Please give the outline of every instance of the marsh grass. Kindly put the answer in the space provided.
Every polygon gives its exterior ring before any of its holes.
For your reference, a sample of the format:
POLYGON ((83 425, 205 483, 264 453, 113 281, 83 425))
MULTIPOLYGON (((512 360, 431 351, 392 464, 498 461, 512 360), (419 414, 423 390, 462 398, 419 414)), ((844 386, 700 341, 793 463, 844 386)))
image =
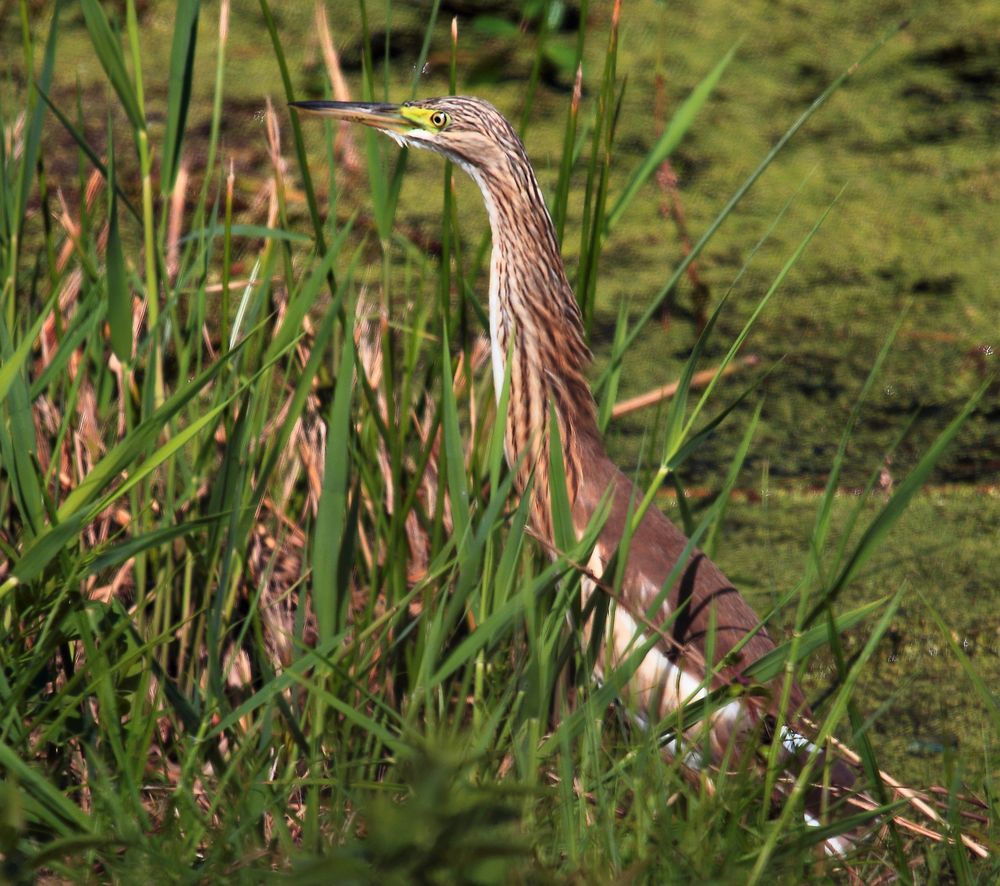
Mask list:
MULTIPOLYGON (((233 176, 219 150, 229 4, 221 4, 207 169, 196 193, 186 193, 185 139, 197 32, 216 26, 197 2, 178 3, 168 72, 145 68, 135 3, 116 25, 96 0, 82 0, 82 19, 112 99, 103 150, 90 142, 78 111, 50 99, 66 11, 61 5, 39 45, 24 19, 22 105, 3 109, 0 420, 0 850, 4 880, 247 880, 476 881, 569 877, 742 880, 833 876, 838 865, 815 851, 818 839, 872 817, 836 819, 823 832, 803 826, 799 802, 814 761, 782 791, 791 799, 774 808, 775 767, 693 777, 659 745, 729 697, 720 690, 643 732, 613 702, 654 634, 598 687, 589 681, 593 652, 570 625, 608 616, 621 575, 609 569, 593 613, 579 613, 579 580, 602 515, 580 539, 573 537, 559 458, 554 456, 553 513, 561 550, 548 552, 533 537, 503 461, 501 427, 482 340, 487 324, 477 295, 487 240, 458 230, 450 168, 441 193, 440 261, 399 230, 395 215, 408 157, 371 133, 356 133, 371 213, 343 211, 348 184, 336 171, 344 145, 271 107, 265 117, 271 167, 260 177, 258 217, 235 221, 233 176), (64 208, 50 178, 43 134, 53 115, 78 148, 82 199, 64 208), (166 114, 153 126, 147 87, 167 82, 166 114), (306 204, 302 225, 289 220, 292 191, 306 204), (237 240, 250 257, 237 274, 231 261, 237 240)), ((908 589, 849 608, 840 602, 977 405, 985 387, 950 421, 887 500, 875 498, 875 475, 830 546, 836 484, 856 414, 848 424, 817 509, 806 573, 771 607, 767 621, 793 613, 788 641, 747 673, 748 684, 794 675, 822 645, 833 648, 838 679, 819 711, 818 740, 838 735, 857 751, 889 838, 863 846, 849 864, 866 877, 914 868, 987 881, 996 862, 975 861, 951 839, 918 841, 890 821, 897 797, 886 783, 853 692, 908 589), (862 622, 871 626, 861 651, 841 655, 839 633, 862 622)), ((619 100, 616 5, 600 82, 568 104, 552 213, 564 231, 571 177, 583 170, 585 195, 576 282, 589 319, 604 238, 690 126, 724 74, 730 53, 696 87, 619 195, 608 192, 619 100)), ((697 395, 691 384, 727 302, 720 300, 683 370, 641 506, 648 507, 684 462, 758 385, 725 400, 712 382, 697 395)), ((800 126, 843 81, 839 78, 780 139, 637 320, 620 313, 611 356, 596 384, 602 421, 610 417, 624 353, 710 237, 800 126)), ((757 420, 747 424, 714 504, 684 519, 692 539, 715 543, 757 420)), ((717 366, 719 379, 788 272, 822 229, 815 218, 717 366)), ((280 22, 264 0, 260 11, 288 100, 299 98, 284 52, 280 22)), ((941 775, 946 791, 937 830, 950 838, 963 826, 961 781, 941 775)), ((379 98, 390 84, 376 81, 366 25, 361 95, 379 98)), ((964 657, 972 689, 992 713, 996 701, 964 657)), ((890 335, 857 399, 869 394, 894 338, 890 335)), ((535 73, 548 52, 545 26, 536 30, 535 73)), ((528 82, 522 126, 528 126, 537 73, 528 82)), ((578 70, 587 41, 582 27, 570 68, 578 70)), ((439 8, 434 4, 421 54, 426 56, 439 8)))

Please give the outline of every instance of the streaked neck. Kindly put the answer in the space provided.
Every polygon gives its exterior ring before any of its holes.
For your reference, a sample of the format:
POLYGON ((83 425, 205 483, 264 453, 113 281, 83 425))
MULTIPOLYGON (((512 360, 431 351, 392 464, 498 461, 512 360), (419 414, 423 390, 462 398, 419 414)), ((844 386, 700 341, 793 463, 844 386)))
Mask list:
POLYGON ((490 222, 493 242, 489 300, 492 362, 496 395, 499 401, 510 355, 510 400, 506 418, 505 449, 509 465, 517 468, 517 483, 522 492, 534 473, 534 528, 551 539, 549 504, 549 409, 557 415, 571 502, 581 481, 581 454, 591 440, 599 439, 593 399, 584 372, 591 356, 584 342, 580 311, 564 270, 553 226, 536 179, 522 150, 521 156, 508 157, 502 169, 494 170, 488 164, 466 168, 482 190, 490 222))

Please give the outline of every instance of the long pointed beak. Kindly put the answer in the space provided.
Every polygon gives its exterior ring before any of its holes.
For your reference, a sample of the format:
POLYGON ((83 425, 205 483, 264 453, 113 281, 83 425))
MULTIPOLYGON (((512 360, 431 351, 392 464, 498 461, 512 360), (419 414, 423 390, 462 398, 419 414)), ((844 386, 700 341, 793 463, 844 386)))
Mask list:
POLYGON ((298 101, 290 103, 290 107, 307 113, 330 117, 347 122, 360 123, 385 131, 403 133, 414 128, 415 124, 402 115, 399 105, 383 103, 341 102, 333 101, 298 101))

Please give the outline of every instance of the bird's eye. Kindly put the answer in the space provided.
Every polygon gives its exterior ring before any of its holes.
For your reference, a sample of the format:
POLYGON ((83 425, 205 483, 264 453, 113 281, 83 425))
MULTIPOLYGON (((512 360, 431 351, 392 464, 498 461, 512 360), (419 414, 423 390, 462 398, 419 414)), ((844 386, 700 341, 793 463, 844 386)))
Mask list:
POLYGON ((443 112, 439 111, 433 114, 430 118, 432 125, 439 129, 443 129, 449 121, 448 115, 443 112))

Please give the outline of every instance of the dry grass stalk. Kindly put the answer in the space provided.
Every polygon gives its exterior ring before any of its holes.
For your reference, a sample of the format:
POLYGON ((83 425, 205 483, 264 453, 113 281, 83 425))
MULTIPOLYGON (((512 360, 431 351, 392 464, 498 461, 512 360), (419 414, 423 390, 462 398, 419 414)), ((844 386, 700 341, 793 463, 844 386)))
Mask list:
MULTIPOLYGON (((616 404, 612 411, 612 417, 617 418, 659 403, 675 395, 679 387, 679 382, 675 381, 616 404)), ((732 362, 722 370, 721 377, 726 377, 759 364, 759 358, 755 355, 749 355, 732 362)), ((716 368, 701 371, 694 374, 691 381, 690 389, 697 389, 707 386, 720 371, 716 368)))
MULTIPOLYGON (((913 789, 902 784, 887 773, 880 770, 880 777, 884 784, 891 789, 896 798, 904 800, 916 811, 927 818, 937 827, 947 829, 949 826, 928 802, 923 792, 913 789)), ((908 831, 937 842, 948 841, 952 838, 934 829, 897 815, 893 820, 908 831)), ((830 738, 830 743, 837 751, 838 755, 859 769, 862 761, 859 756, 845 745, 834 738, 830 738)), ((969 851, 981 858, 987 858, 990 853, 986 846, 962 832, 959 839, 969 851)), ((876 807, 866 805, 872 801, 866 798, 851 798, 850 802, 862 809, 876 807)), ((971 802, 980 808, 988 808, 979 800, 972 797, 971 802)))
POLYGON ((178 168, 174 187, 171 194, 168 218, 166 246, 166 269, 170 279, 175 279, 179 268, 179 245, 183 220, 189 174, 186 165, 182 159, 178 168))
POLYGON ((268 200, 267 227, 274 227, 279 215, 280 204, 285 192, 285 186, 284 181, 287 164, 281 152, 280 125, 269 96, 266 101, 265 120, 269 153, 274 176, 268 187, 268 200))
POLYGON ((3 129, 4 151, 5 155, 15 161, 19 160, 23 152, 24 142, 23 137, 26 118, 26 111, 22 110, 17 115, 12 122, 3 129))
MULTIPOLYGON (((339 57, 335 49, 328 22, 323 0, 317 0, 315 7, 315 16, 317 32, 327 71, 335 100, 340 101, 350 101, 350 92, 340 66, 339 57)), ((340 126, 334 144, 335 153, 339 158, 342 166, 350 175, 361 171, 362 162, 350 127, 340 126)))

